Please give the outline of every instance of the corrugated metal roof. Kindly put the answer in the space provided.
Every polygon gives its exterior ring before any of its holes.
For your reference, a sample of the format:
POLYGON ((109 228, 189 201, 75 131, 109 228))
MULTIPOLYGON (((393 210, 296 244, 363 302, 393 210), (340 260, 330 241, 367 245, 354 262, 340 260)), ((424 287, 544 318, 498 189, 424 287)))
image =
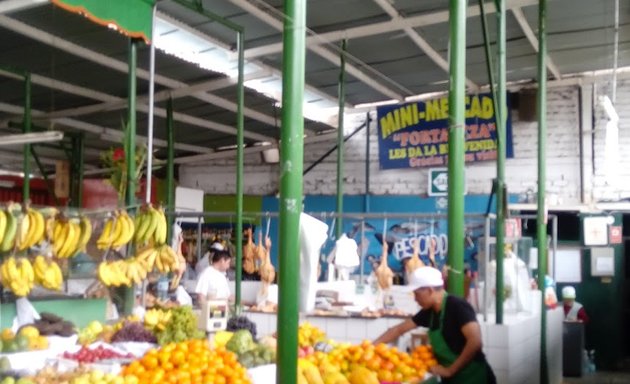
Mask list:
MULTIPOLYGON (((400 26, 403 19, 423 16, 423 24, 412 29, 446 61, 449 41, 448 22, 431 20, 431 16, 448 9, 448 0, 388 0, 400 18, 387 31, 370 30, 385 22, 391 22, 392 18, 376 0, 308 0, 307 27, 319 34, 334 34, 336 38, 329 45, 317 40, 309 40, 308 48, 320 45, 329 53, 327 58, 312 50, 307 51, 306 78, 309 104, 335 108, 337 95, 338 65, 339 41, 349 31, 357 34, 355 27, 361 27, 360 36, 350 39, 348 46, 350 71, 362 71, 364 78, 353 72, 347 74, 346 101, 354 105, 390 99, 383 91, 384 87, 401 96, 447 90, 448 74, 425 53, 400 26)), ((549 0, 548 5, 548 53, 563 75, 612 67, 613 41, 613 0, 549 0)), ((0 64, 18 67, 42 76, 120 98, 127 96, 127 76, 124 72, 52 46, 8 29, 0 28, 2 57, 0 64)), ((279 96, 282 52, 276 45, 282 41, 282 31, 254 14, 261 9, 277 22, 282 20, 283 0, 202 0, 205 8, 245 27, 246 50, 260 47, 268 53, 247 61, 249 70, 276 70, 276 75, 261 79, 259 83, 271 85, 266 92, 279 96), (253 13, 246 11, 248 4, 255 4, 253 13)), ((124 63, 127 59, 128 40, 124 36, 49 4, 2 15, 124 63)), ((236 34, 218 23, 170 1, 160 1, 160 13, 172 30, 160 30, 166 35, 188 33, 208 48, 201 55, 225 55, 235 51, 236 34)), ((533 80, 536 76, 536 50, 527 39, 512 10, 507 12, 507 49, 508 81, 533 80)), ((272 139, 279 138, 280 111, 276 99, 248 89, 246 93, 246 106, 251 112, 246 119, 246 132, 263 135, 272 139)), ((195 64, 158 51, 156 55, 156 68, 159 75, 184 85, 228 78, 221 68, 204 69, 195 64)), ((33 88, 33 107, 45 113, 102 103, 97 96, 86 97, 36 84, 33 88)), ((467 77, 478 85, 488 83, 480 16, 467 18, 467 77)), ((174 100, 176 112, 229 127, 235 127, 236 113, 207 102, 210 98, 187 96, 174 100)), ((201 147, 218 147, 235 144, 233 135, 178 121, 176 125, 176 142, 201 147)), ((0 76, 0 120, 20 119, 6 110, 7 106, 22 106, 23 85, 18 81, 0 76)), ((630 66, 630 2, 620 2, 619 66, 630 66)), ((122 105, 116 109, 77 116, 75 120, 119 131, 126 107, 122 105)), ((519 4, 530 28, 536 33, 538 8, 533 0, 508 0, 508 7, 519 4)), ((235 105, 237 89, 232 85, 211 91, 212 95, 235 105)), ((88 134, 88 147, 95 149, 107 148, 110 144, 94 134, 88 134)), ((138 67, 148 69, 149 50, 144 44, 138 50, 138 67)), ((165 118, 155 116, 155 138, 165 139, 165 118)), ((306 120, 306 128, 315 132, 331 129, 327 124, 306 120)), ((493 50, 496 34, 496 14, 487 17, 493 50)), ((146 133, 146 113, 138 112, 138 134, 146 133)), ((138 77, 138 95, 148 92, 148 80, 138 77)), ((169 85, 163 81, 156 83, 156 91, 169 89, 169 85)), ((470 1, 469 10, 475 11, 478 3, 470 1)), ((163 100, 156 103, 156 107, 166 108, 163 100)), ((178 155, 193 153, 178 149, 178 155)), ((57 156, 54 150, 45 155, 57 156)), ((248 144, 257 141, 248 137, 248 144)))

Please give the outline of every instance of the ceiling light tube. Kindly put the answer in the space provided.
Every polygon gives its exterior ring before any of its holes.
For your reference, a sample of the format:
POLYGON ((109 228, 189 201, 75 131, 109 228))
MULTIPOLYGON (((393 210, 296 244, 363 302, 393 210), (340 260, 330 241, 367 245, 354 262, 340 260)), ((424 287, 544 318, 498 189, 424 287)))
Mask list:
POLYGON ((64 135, 63 132, 57 131, 48 131, 44 132, 40 132, 23 134, 16 134, 12 135, 0 136, 0 146, 18 145, 27 144, 33 144, 38 143, 59 141, 63 139, 64 135))

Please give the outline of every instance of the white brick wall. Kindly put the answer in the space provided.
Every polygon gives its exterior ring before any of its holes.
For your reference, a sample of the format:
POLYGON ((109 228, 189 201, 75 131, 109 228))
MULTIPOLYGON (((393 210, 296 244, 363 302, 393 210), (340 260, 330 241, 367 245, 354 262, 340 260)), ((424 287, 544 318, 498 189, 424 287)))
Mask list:
MULTIPOLYGON (((547 189, 551 204, 576 204, 580 202, 580 186, 579 95, 577 87, 551 88, 548 93, 547 176, 547 189)), ((596 153, 595 159, 594 192, 596 199, 630 196, 630 153, 621 150, 630 143, 630 80, 618 84, 617 109, 621 117, 620 132, 620 143, 621 162, 619 169, 620 177, 614 186, 606 179, 603 168, 604 131, 596 131, 594 146, 596 153)), ((519 122, 517 111, 513 111, 513 141, 515 158, 506 160, 506 175, 509 192, 522 194, 536 190, 537 176, 537 122, 519 122)), ((389 170, 380 171, 378 163, 378 145, 375 122, 370 127, 371 136, 370 189, 371 194, 426 194, 427 184, 427 169, 389 170)), ((223 160, 218 162, 194 166, 183 166, 180 170, 180 181, 183 186, 204 189, 207 193, 232 195, 235 191, 234 160, 223 160)), ((345 194, 365 194, 365 129, 346 142, 345 163, 345 194)), ((246 156, 245 193, 262 195, 275 193, 278 186, 278 166, 263 164, 259 155, 246 156)), ((336 152, 333 153, 304 177, 304 194, 334 194, 336 183, 336 152)), ((491 189, 491 180, 496 176, 496 165, 492 162, 469 164, 465 170, 468 194, 488 194, 491 189)), ((334 140, 310 145, 305 148, 305 168, 336 144, 334 140)), ((348 117, 346 125, 347 134, 364 121, 365 115, 348 117)), ((605 127, 601 110, 596 107, 596 129, 605 127)), ((596 94, 610 93, 606 84, 597 84, 596 94)))

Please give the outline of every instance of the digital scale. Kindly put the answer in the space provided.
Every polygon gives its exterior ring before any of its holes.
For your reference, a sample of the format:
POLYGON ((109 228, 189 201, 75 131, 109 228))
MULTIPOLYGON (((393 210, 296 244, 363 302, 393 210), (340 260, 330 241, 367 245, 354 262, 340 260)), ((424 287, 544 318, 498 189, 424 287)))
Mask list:
POLYGON ((202 303, 200 315, 198 319, 198 325, 201 330, 210 333, 221 331, 226 329, 229 316, 229 304, 227 300, 208 300, 202 303))

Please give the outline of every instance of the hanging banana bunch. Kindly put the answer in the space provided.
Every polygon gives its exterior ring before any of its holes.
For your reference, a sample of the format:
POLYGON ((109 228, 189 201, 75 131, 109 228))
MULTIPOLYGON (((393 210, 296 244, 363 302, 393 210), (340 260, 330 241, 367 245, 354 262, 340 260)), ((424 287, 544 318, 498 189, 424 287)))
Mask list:
POLYGON ((56 262, 48 259, 41 255, 38 255, 35 259, 33 265, 35 279, 35 283, 47 289, 59 291, 63 288, 63 277, 61 269, 56 262))
POLYGON ((17 217, 13 214, 10 208, 6 208, 0 211, 0 252, 6 252, 10 251, 14 249, 18 226, 18 221, 17 217))
POLYGON ((140 209, 135 219, 136 229, 134 240, 137 245, 151 244, 155 246, 159 246, 165 244, 167 240, 167 223, 164 211, 161 207, 155 209, 152 205, 148 205, 140 209))
POLYGON ((16 247, 19 252, 24 251, 40 243, 45 238, 45 220, 43 214, 29 207, 26 207, 20 220, 18 226, 18 230, 16 247))
POLYGON ((24 258, 15 259, 17 258, 11 256, 4 261, 0 267, 0 275, 2 278, 2 284, 13 292, 16 296, 21 297, 28 296, 35 283, 35 274, 32 266, 28 259, 24 258))
POLYGON ((97 241, 97 249, 104 250, 111 248, 117 249, 129 243, 133 238, 135 230, 135 224, 134 222, 125 210, 120 210, 115 213, 114 217, 108 219, 100 236, 97 241))
POLYGON ((64 259, 70 258, 76 255, 79 251, 84 251, 92 235, 92 227, 90 221, 84 217, 77 219, 49 219, 46 226, 52 230, 47 229, 52 242, 53 253, 57 258, 64 259))

